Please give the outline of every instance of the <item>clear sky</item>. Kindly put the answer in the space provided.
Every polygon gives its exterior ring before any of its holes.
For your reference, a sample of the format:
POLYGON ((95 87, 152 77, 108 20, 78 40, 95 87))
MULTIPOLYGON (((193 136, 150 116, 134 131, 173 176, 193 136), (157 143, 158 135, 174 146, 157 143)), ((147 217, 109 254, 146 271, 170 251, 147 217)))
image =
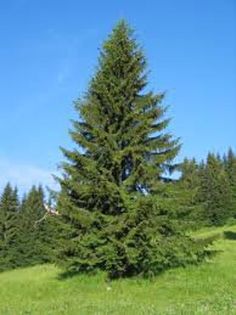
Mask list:
POLYGON ((165 104, 171 106, 167 115, 172 117, 170 128, 174 135, 180 137, 183 144, 179 158, 195 156, 198 160, 204 158, 209 150, 223 153, 230 146, 236 151, 236 0, 101 0, 97 1, 61 0, 9 0, 0 2, 0 162, 0 187, 9 180, 23 191, 34 183, 53 185, 51 174, 55 172, 58 165, 63 158, 58 146, 73 147, 68 134, 70 119, 74 117, 73 100, 82 95, 95 68, 101 44, 118 20, 124 18, 135 28, 138 39, 143 46, 149 63, 150 77, 150 89, 157 91, 167 91, 165 104))

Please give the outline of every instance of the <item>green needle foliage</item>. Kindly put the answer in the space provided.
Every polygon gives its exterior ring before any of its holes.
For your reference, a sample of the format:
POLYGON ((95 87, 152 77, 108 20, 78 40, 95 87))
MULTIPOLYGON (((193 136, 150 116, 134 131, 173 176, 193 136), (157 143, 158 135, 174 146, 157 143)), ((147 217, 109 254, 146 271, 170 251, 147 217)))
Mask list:
POLYGON ((179 189, 182 193, 182 203, 181 201, 182 209, 182 214, 183 218, 186 222, 188 228, 199 228, 199 224, 202 225, 204 220, 203 215, 203 203, 199 201, 199 196, 201 189, 201 179, 200 181, 201 166, 197 163, 195 159, 189 159, 185 158, 183 162, 181 163, 180 167, 181 175, 180 179, 177 183, 175 189, 179 189))
POLYGON ((228 151, 227 156, 224 158, 224 162, 225 170, 227 174, 231 192, 231 203, 230 207, 231 211, 231 215, 236 218, 236 156, 231 148, 228 151))
POLYGON ((45 215, 44 202, 44 194, 42 188, 33 186, 22 203, 20 214, 21 231, 18 237, 19 241, 19 266, 27 266, 42 263, 46 261, 45 257, 45 252, 44 247, 48 244, 43 243, 43 239, 45 231, 45 222, 43 221, 38 224, 36 223, 45 215))
POLYGON ((174 169, 172 162, 180 148, 179 141, 175 139, 165 130, 169 122, 164 116, 166 109, 161 105, 164 95, 147 92, 146 60, 129 26, 122 20, 115 28, 103 46, 100 56, 97 71, 91 81, 85 97, 74 104, 80 118, 73 123, 74 127, 70 134, 77 147, 72 151, 62 149, 67 161, 63 165, 63 177, 58 179, 61 185, 61 192, 58 203, 64 224, 64 234, 59 255, 59 259, 69 273, 92 271, 99 269, 107 271, 110 277, 130 276, 139 274, 152 275, 170 267, 197 261, 203 252, 181 231, 179 222, 172 219, 165 207, 165 196, 166 184, 163 175, 174 169), (155 196, 159 196, 158 203, 155 196))
POLYGON ((205 220, 208 224, 213 225, 223 225, 231 215, 231 203, 232 197, 231 193, 230 184, 227 174, 224 169, 222 161, 220 158, 209 152, 207 159, 206 165, 202 168, 201 173, 201 184, 200 199, 204 204, 204 214, 205 220))
POLYGON ((18 211, 19 203, 17 193, 17 189, 13 189, 9 183, 8 183, 4 189, 1 197, 0 204, 0 271, 5 269, 9 269, 15 267, 15 256, 16 246, 15 242, 19 227, 17 218, 18 216, 18 211))
POLYGON ((21 209, 19 215, 19 220, 20 228, 19 232, 17 236, 17 249, 18 257, 17 262, 18 266, 27 266, 39 264, 47 262, 52 262, 55 255, 54 253, 54 249, 56 242, 56 219, 47 217, 44 205, 44 192, 41 186, 37 187, 33 186, 22 202, 21 209))

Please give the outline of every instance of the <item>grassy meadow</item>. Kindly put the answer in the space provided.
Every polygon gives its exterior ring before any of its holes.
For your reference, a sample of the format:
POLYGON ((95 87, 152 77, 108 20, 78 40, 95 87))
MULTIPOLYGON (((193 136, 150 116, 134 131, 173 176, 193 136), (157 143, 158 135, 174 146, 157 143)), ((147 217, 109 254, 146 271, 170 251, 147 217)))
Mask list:
POLYGON ((52 265, 43 265, 25 269, 11 271, 0 274, 0 315, 7 315, 113 315, 133 314, 177 315, 236 315, 236 225, 218 228, 204 229, 194 235, 198 238, 214 237, 217 239, 211 247, 217 252, 214 256, 200 266, 192 266, 170 270, 152 280, 137 279, 126 279, 107 282, 104 274, 89 276, 82 275, 61 280, 60 275, 60 270, 52 265))

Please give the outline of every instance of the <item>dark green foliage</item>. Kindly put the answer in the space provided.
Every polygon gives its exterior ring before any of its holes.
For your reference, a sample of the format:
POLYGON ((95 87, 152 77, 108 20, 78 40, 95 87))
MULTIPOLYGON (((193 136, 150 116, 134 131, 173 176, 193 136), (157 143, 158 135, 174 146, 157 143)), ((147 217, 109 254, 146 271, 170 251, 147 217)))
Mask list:
POLYGON ((9 183, 8 183, 5 188, 2 194, 0 202, 0 271, 9 268, 13 268, 15 265, 15 258, 16 246, 15 242, 18 231, 19 226, 18 225, 18 211, 19 203, 17 193, 17 189, 13 189, 9 183))
POLYGON ((236 159, 233 152, 230 148, 227 155, 222 158, 220 154, 209 153, 206 162, 204 161, 198 164, 194 159, 192 160, 185 159, 181 166, 181 170, 182 174, 180 180, 177 185, 182 191, 183 199, 190 206, 188 215, 183 217, 184 220, 194 228, 194 221, 197 228, 202 225, 221 225, 231 221, 236 214, 236 159))
POLYGON ((170 120, 164 118, 165 109, 161 104, 164 94, 145 93, 147 84, 146 70, 146 61, 127 24, 122 21, 117 26, 103 46, 97 71, 84 98, 76 102, 75 106, 80 118, 74 125, 71 135, 77 147, 72 151, 63 149, 64 156, 69 160, 63 164, 64 174, 60 180, 61 190, 58 205, 64 224, 64 230, 59 259, 69 272, 92 271, 99 269, 106 270, 111 277, 127 276, 138 274, 155 274, 171 266, 183 265, 187 262, 198 260, 202 252, 197 249, 192 241, 181 232, 180 222, 176 222, 168 214, 168 209, 158 210, 160 206, 154 196, 160 196, 162 205, 165 199, 165 182, 163 175, 174 169, 172 162, 179 150, 179 143, 165 130, 170 120))
POLYGON ((231 194, 229 181, 226 173, 224 169, 222 161, 213 154, 209 153, 207 159, 206 165, 201 172, 201 186, 200 199, 204 204, 204 215, 205 219, 209 224, 218 225, 223 225, 231 215, 231 209, 230 211, 231 201, 231 194))
POLYGON ((227 174, 229 182, 231 193, 231 203, 230 207, 232 216, 236 218, 236 156, 231 148, 228 151, 227 157, 226 155, 224 158, 224 162, 225 170, 227 174))
POLYGON ((36 187, 32 187, 25 200, 23 201, 22 206, 20 213, 20 218, 21 230, 19 236, 19 244, 20 258, 19 265, 24 266, 31 265, 39 263, 44 262, 44 250, 42 242, 42 235, 44 231, 45 222, 43 221, 39 224, 35 223, 39 220, 45 215, 44 202, 44 197, 43 192, 41 187, 37 188, 36 187))
MULTIPOLYGON (((195 188, 199 187, 199 167, 195 159, 188 159, 186 157, 181 165, 181 180, 184 181, 187 187, 192 190, 197 189, 195 188)), ((194 204, 194 199, 193 202, 194 204)))
POLYGON ((29 193, 24 196, 21 203, 18 201, 17 190, 13 190, 9 183, 3 191, 0 206, 0 271, 18 267, 22 267, 49 262, 53 262, 55 259, 55 253, 57 245, 58 227, 59 226, 57 217, 48 215, 45 216, 46 212, 44 205, 44 193, 42 187, 37 188, 33 186, 29 193))
POLYGON ((183 162, 180 166, 181 176, 179 181, 178 181, 175 189, 180 191, 180 195, 182 196, 181 201, 182 211, 183 217, 182 215, 183 220, 187 222, 188 227, 194 228, 199 227, 199 224, 202 224, 203 216, 203 205, 199 199, 199 195, 201 188, 201 182, 200 178, 201 168, 197 163, 195 159, 189 159, 185 158, 183 162))
POLYGON ((176 206, 173 201, 167 198, 144 197, 143 196, 134 201, 127 211, 118 216, 95 214, 92 222, 88 225, 88 229, 85 234, 82 229, 78 229, 82 235, 78 235, 78 231, 67 229, 68 237, 60 256, 61 264, 66 267, 70 273, 90 271, 94 272, 97 269, 106 270, 111 278, 126 276, 131 276, 139 274, 146 276, 153 276, 170 267, 183 266, 189 263, 198 263, 204 256, 205 252, 202 245, 187 237, 184 233, 178 218, 173 218, 176 210, 176 206))
POLYGON ((56 241, 56 217, 53 221, 49 216, 45 216, 46 212, 44 205, 44 193, 42 187, 36 188, 34 185, 30 191, 24 199, 22 203, 21 210, 19 215, 20 227, 20 231, 18 235, 18 266, 26 266, 38 264, 52 261, 55 255, 54 253, 56 241))

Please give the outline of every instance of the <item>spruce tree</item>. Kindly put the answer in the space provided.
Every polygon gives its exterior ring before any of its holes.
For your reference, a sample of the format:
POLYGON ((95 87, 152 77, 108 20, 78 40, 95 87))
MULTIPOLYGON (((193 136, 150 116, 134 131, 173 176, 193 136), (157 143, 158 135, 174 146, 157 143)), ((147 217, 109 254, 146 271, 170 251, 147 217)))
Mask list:
POLYGON ((44 204, 44 192, 41 186, 37 187, 33 186, 28 193, 23 196, 17 215, 17 221, 13 224, 17 228, 14 237, 14 245, 11 251, 8 250, 8 257, 11 257, 11 263, 5 259, 4 260, 8 269, 19 267, 25 267, 44 263, 55 262, 55 261, 58 233, 58 218, 48 216, 44 204))
POLYGON ((18 256, 18 266, 28 266, 42 263, 50 261, 49 256, 48 247, 50 243, 50 235, 48 235, 48 223, 46 220, 40 221, 45 215, 44 200, 44 194, 43 190, 41 186, 37 187, 33 186, 27 195, 23 199, 19 217, 20 230, 18 234, 17 242, 18 256))
POLYGON ((174 139, 166 130, 169 120, 164 117, 166 110, 162 105, 164 93, 156 94, 147 90, 146 60, 129 26, 122 20, 114 29, 102 48, 96 73, 91 81, 87 92, 83 98, 75 102, 75 107, 79 117, 74 123, 70 134, 77 147, 73 150, 62 149, 67 160, 63 165, 63 176, 59 180, 61 187, 58 205, 64 225, 64 230, 59 259, 69 272, 92 271, 99 269, 106 270, 111 277, 140 274, 155 274, 164 269, 198 259, 200 253, 193 243, 178 229, 179 223, 169 218, 168 211, 156 199, 157 194, 164 196, 166 184, 164 175, 173 169, 172 161, 176 156, 180 147, 178 139, 174 139))
POLYGON ((183 205, 182 209, 185 210, 183 217, 184 220, 187 221, 188 227, 197 228, 201 224, 203 219, 202 216, 203 206, 201 202, 199 202, 200 182, 200 167, 194 158, 190 159, 185 158, 183 162, 182 162, 180 166, 181 176, 178 182, 178 187, 182 193, 182 205, 183 205))
POLYGON ((183 162, 180 166, 181 174, 180 181, 186 189, 188 193, 189 204, 194 205, 197 203, 197 195, 199 188, 200 184, 199 167, 195 159, 189 159, 185 158, 183 162))
POLYGON ((231 215, 230 204, 231 206, 231 194, 229 182, 227 175, 224 169, 222 161, 218 157, 211 153, 209 153, 207 159, 205 167, 202 171, 201 180, 201 186, 200 199, 204 204, 204 215, 207 223, 211 225, 223 225, 231 215))
POLYGON ((228 151, 227 155, 224 160, 225 162, 225 169, 228 176, 229 183, 231 192, 231 206, 230 204, 231 211, 231 215, 236 218, 236 156, 231 148, 228 151))
POLYGON ((15 260, 16 250, 16 241, 18 230, 18 214, 19 202, 17 192, 17 188, 13 189, 9 183, 5 187, 1 197, 0 204, 0 270, 9 269, 15 267, 15 263, 16 259, 15 260))

